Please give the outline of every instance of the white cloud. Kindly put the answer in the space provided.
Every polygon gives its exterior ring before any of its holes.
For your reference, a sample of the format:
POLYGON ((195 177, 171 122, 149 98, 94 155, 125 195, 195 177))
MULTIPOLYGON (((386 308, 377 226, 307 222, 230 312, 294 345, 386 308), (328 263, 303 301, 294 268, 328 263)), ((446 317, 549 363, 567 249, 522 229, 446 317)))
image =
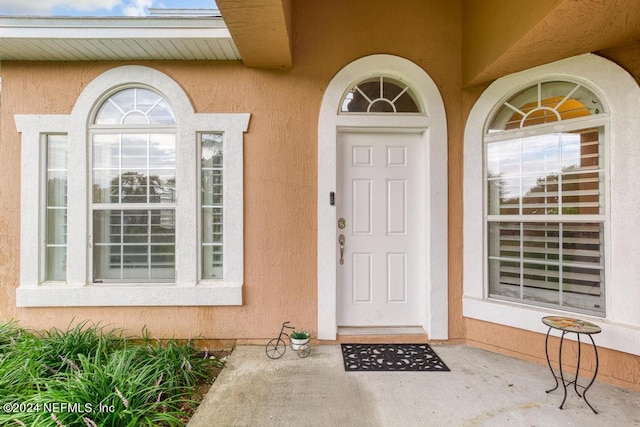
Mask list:
POLYGON ((112 10, 121 4, 123 0, 27 0, 0 0, 0 9, 5 13, 17 12, 26 13, 50 14, 55 7, 63 7, 86 12, 99 9, 108 10, 112 10))
POLYGON ((126 16, 146 16, 146 9, 153 6, 153 0, 130 0, 127 4, 122 7, 123 14, 126 16))

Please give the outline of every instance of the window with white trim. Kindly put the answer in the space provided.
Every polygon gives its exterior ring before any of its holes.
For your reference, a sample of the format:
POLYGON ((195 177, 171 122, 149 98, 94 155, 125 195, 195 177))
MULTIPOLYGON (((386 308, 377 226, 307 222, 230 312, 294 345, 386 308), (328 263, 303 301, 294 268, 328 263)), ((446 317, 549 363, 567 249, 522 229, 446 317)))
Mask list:
POLYGON ((44 273, 44 281, 66 281, 67 255, 67 156, 67 135, 44 134, 43 138, 45 152, 46 184, 45 197, 46 211, 45 215, 46 219, 44 247, 44 258, 45 262, 44 273))
POLYGON ((69 115, 15 115, 16 127, 21 134, 21 199, 20 284, 16 292, 16 306, 164 306, 242 305, 243 270, 243 133, 247 131, 250 115, 246 113, 209 114, 195 112, 188 97, 177 83, 159 71, 144 66, 121 66, 105 72, 86 86, 69 115), (40 164, 41 172, 34 175, 31 167, 40 164))
POLYGON ((224 195, 223 175, 224 177, 223 136, 217 133, 199 133, 199 144, 201 156, 200 175, 200 201, 202 230, 201 239, 202 279, 221 279, 223 274, 223 252, 224 208, 223 203, 224 195))
POLYGON ((176 129, 176 121, 168 102, 160 95, 146 88, 134 87, 121 90, 104 101, 90 129, 92 166, 93 274, 93 281, 97 283, 112 282, 172 282, 175 278, 176 129))
MULTIPOLYGON (((640 263, 632 262, 633 254, 640 253, 640 238, 637 217, 640 188, 631 184, 636 178, 640 155, 640 147, 636 142, 640 129, 637 113, 640 109, 640 87, 629 73, 613 62, 594 54, 587 54, 565 59, 499 78, 484 90, 470 111, 466 122, 464 138, 463 247, 463 315, 468 318, 544 334, 548 331, 539 318, 548 315, 573 315, 578 311, 581 318, 597 323, 604 329, 598 345, 640 356, 640 342, 636 339, 640 321, 640 289, 637 279, 640 275, 640 263), (581 303, 594 305, 604 300, 604 307, 576 308, 557 297, 564 305, 552 305, 545 302, 520 299, 517 292, 515 297, 491 296, 489 286, 487 166, 486 151, 494 121, 498 130, 495 136, 526 138, 539 135, 539 130, 546 128, 548 133, 569 134, 591 129, 598 129, 598 155, 591 151, 592 159, 596 157, 604 179, 598 182, 597 192, 604 196, 597 204, 604 214, 594 214, 595 206, 590 207, 591 213, 546 213, 552 221, 540 221, 555 224, 595 224, 593 233, 584 236, 570 235, 563 229, 563 237, 586 239, 574 243, 595 243, 597 233, 600 246, 592 245, 584 255, 602 254, 599 262, 604 264, 604 270, 599 270, 606 281, 600 283, 600 295, 587 294, 581 303), (532 86, 537 94, 537 82, 568 82, 572 89, 578 84, 597 98, 583 98, 582 103, 589 113, 550 122, 542 122, 519 128, 498 129, 497 124, 511 121, 521 123, 523 117, 513 117, 515 109, 505 110, 501 121, 495 121, 506 100, 526 114, 522 106, 534 101, 534 109, 538 106, 538 96, 534 95, 519 105, 508 100, 532 86)), ((586 266, 589 279, 595 278, 598 265, 593 256, 586 266)), ((545 95, 543 90, 542 100, 555 96, 566 97, 568 92, 545 95)), ((538 213, 530 213, 526 221, 519 218, 510 222, 527 222, 538 213)), ((585 201, 595 205, 595 198, 592 193, 585 201)), ((566 178, 561 164, 557 167, 561 178, 566 178)), ((549 110, 543 116, 558 116, 549 110)), ((596 149, 591 140, 590 150, 596 149)), ((578 187, 566 191, 582 190, 578 187)))
POLYGON ((605 209, 605 124, 602 120, 603 107, 597 96, 583 84, 569 81, 540 81, 506 100, 489 121, 485 135, 486 211, 486 228, 488 259, 488 297, 600 315, 605 311, 604 237, 606 224, 605 209))

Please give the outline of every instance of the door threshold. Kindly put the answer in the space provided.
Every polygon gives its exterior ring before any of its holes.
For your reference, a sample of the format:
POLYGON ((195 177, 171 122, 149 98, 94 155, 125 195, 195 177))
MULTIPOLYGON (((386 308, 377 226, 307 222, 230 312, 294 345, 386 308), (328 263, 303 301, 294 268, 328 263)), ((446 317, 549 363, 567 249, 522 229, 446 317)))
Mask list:
POLYGON ((338 334, 341 335, 426 335, 426 333, 422 327, 418 326, 401 326, 397 327, 338 327, 338 334))
POLYGON ((425 343, 428 341, 426 333, 422 327, 418 326, 401 326, 399 327, 338 327, 338 342, 345 343, 349 342, 356 343, 425 343))

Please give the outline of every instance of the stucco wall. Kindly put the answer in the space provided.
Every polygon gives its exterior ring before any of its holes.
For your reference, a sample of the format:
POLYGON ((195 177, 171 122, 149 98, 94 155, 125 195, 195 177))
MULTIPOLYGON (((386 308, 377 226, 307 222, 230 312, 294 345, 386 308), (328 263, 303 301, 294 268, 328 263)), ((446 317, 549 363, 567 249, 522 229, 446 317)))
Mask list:
MULTIPOLYGON (((0 320, 19 319, 23 325, 31 328, 66 327, 70 322, 88 319, 139 333, 145 324, 155 336, 261 339, 274 335, 282 321, 289 320, 297 326, 315 332, 317 319, 316 260, 316 200, 317 170, 317 120, 323 93, 332 77, 344 66, 367 54, 386 53, 405 57, 422 67, 438 85, 447 113, 449 185, 449 340, 459 341, 544 364, 544 335, 462 317, 462 138, 465 118, 485 87, 461 88, 461 2, 408 0, 389 6, 388 2, 327 0, 322 2, 304 2, 305 8, 293 8, 294 48, 294 70, 287 72, 255 70, 233 62, 148 62, 140 64, 156 68, 177 81, 189 96, 197 113, 233 112, 251 112, 250 128, 244 139, 245 263, 244 306, 236 307, 15 308, 15 291, 19 278, 20 180, 20 140, 12 114, 68 114, 82 89, 100 73, 124 63, 118 62, 56 63, 3 62, 2 67, 2 87, 0 111, 0 156, 2 160, 0 198, 0 320)), ((601 353, 601 377, 612 382, 639 389, 640 357, 604 349, 601 353)), ((607 51, 607 55, 640 79, 637 45, 607 51)))
POLYGON ((465 84, 474 81, 496 63, 505 52, 527 34, 526 33, 560 4, 564 0, 542 0, 528 3, 524 8, 522 3, 509 0, 478 1, 470 0, 463 0, 463 72, 462 77, 465 84))
POLYGON ((636 0, 616 0, 600 2, 564 0, 540 0, 533 2, 502 0, 463 0, 463 85, 471 86, 487 82, 505 75, 568 57, 607 49, 613 46, 636 43, 640 29, 640 9, 636 0))
POLYGON ((13 114, 68 114, 82 89, 100 73, 124 63, 117 62, 55 63, 3 62, 0 157, 5 165, 2 169, 0 232, 4 240, 0 250, 0 319, 17 318, 23 325, 34 328, 65 327, 73 320, 86 319, 128 329, 135 335, 146 324, 154 335, 162 337, 203 335, 208 338, 264 338, 274 335, 282 321, 289 320, 298 327, 315 331, 317 322, 316 247, 317 121, 323 93, 331 78, 343 67, 355 59, 374 53, 387 53, 404 57, 420 65, 438 85, 445 104, 449 137, 449 297, 449 329, 451 339, 461 339, 464 335, 461 311, 461 202, 462 126, 460 108, 460 45, 460 2, 440 1, 435 2, 405 1, 389 9, 387 1, 305 2, 305 9, 294 8, 294 69, 289 72, 265 71, 246 68, 239 63, 217 62, 154 62, 138 63, 161 70, 179 83, 190 98, 197 113, 250 112, 252 121, 244 139, 245 263, 244 305, 240 307, 211 307, 15 308, 15 289, 18 285, 19 265, 20 138, 16 131, 13 114))

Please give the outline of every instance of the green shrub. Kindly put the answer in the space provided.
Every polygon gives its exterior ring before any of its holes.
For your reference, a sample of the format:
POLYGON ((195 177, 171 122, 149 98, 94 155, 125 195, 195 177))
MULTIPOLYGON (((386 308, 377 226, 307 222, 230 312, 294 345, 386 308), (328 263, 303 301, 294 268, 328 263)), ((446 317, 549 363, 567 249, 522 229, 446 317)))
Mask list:
POLYGON ((119 331, 105 332, 102 328, 85 322, 64 331, 52 329, 41 334, 27 333, 13 322, 0 325, 0 404, 23 403, 35 411, 29 412, 0 411, 0 425, 53 426, 182 426, 190 415, 189 411, 195 407, 193 391, 196 386, 212 378, 212 369, 223 365, 221 361, 198 352, 191 341, 170 340, 164 343, 150 339, 145 328, 142 340, 126 340, 119 331))
POLYGON ((69 326, 66 331, 53 328, 41 334, 41 344, 38 358, 49 373, 53 374, 77 369, 80 355, 89 356, 106 356, 111 351, 123 345, 122 331, 112 330, 106 333, 100 325, 90 324, 86 321, 80 323, 73 327, 69 326))

